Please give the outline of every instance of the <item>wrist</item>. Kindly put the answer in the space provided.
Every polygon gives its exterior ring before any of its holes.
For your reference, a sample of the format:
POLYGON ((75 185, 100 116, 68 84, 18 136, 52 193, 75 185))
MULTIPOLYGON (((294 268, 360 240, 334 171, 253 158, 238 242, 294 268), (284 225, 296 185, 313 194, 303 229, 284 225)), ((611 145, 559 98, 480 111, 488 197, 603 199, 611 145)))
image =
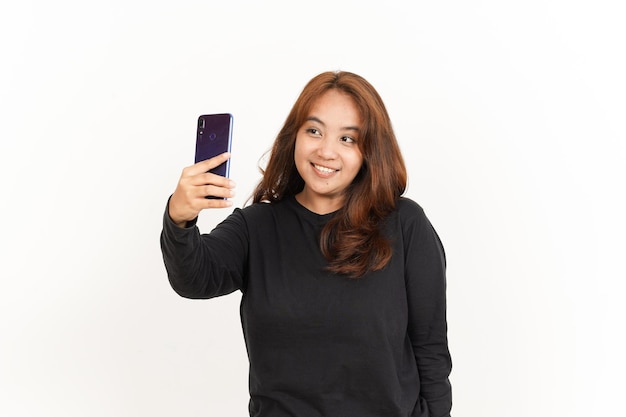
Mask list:
POLYGON ((170 200, 168 200, 167 208, 166 212, 170 220, 177 226, 183 228, 185 228, 189 222, 188 218, 183 217, 172 211, 172 207, 170 203, 171 198, 170 196, 170 200))

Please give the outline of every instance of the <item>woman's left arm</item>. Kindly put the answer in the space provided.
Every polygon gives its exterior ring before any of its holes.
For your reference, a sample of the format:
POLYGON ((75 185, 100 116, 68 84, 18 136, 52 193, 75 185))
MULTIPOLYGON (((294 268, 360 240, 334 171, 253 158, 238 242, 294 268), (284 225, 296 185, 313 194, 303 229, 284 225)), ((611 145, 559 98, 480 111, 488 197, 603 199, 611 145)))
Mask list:
POLYGON ((420 394, 427 402, 430 417, 449 417, 452 404, 451 388, 449 377, 452 367, 447 338, 446 299, 446 260, 443 246, 435 230, 421 208, 416 203, 414 208, 403 223, 403 232, 405 251, 405 275, 409 312, 409 323, 408 330, 419 372, 421 389, 420 394))

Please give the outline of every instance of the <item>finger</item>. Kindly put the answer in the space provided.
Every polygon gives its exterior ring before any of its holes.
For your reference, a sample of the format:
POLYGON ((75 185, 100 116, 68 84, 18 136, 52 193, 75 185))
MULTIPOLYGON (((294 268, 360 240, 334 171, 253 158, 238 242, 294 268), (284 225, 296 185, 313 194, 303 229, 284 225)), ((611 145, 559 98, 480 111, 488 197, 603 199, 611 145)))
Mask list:
POLYGON ((208 185, 201 187, 197 187, 198 191, 202 197, 209 197, 220 198, 224 199, 231 198, 235 196, 235 192, 233 189, 212 185, 208 185))
POLYGON ((204 207, 205 209, 216 208, 227 208, 232 206, 233 205, 232 201, 224 199, 204 199, 205 201, 204 207))
POLYGON ((189 183, 194 186, 213 185, 225 188, 231 189, 235 188, 236 184, 233 180, 227 178, 220 175, 209 172, 204 172, 206 173, 199 174, 189 179, 189 183))
POLYGON ((206 172, 220 165, 229 159, 231 155, 228 151, 212 158, 199 162, 189 167, 188 168, 188 174, 193 176, 202 173, 206 172))

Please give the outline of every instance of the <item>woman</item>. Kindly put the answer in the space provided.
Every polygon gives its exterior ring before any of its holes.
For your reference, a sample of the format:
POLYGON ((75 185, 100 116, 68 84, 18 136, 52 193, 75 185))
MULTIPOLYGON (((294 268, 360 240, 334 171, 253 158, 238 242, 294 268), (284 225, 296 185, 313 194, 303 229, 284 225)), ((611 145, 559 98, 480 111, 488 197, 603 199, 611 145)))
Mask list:
POLYGON ((210 298, 240 290, 242 323, 250 364, 250 416, 311 416, 449 416, 451 405, 451 391, 448 377, 452 367, 447 342, 445 287, 445 255, 438 237, 419 205, 401 196, 406 187, 406 170, 385 106, 375 89, 360 76, 346 72, 325 72, 310 80, 297 100, 274 143, 268 165, 248 207, 237 209, 209 234, 200 234, 194 222, 202 209, 229 206, 228 199, 208 199, 204 196, 231 197, 234 182, 206 172, 229 158, 228 153, 186 168, 168 203, 161 240, 163 255, 171 286, 183 297, 210 298))

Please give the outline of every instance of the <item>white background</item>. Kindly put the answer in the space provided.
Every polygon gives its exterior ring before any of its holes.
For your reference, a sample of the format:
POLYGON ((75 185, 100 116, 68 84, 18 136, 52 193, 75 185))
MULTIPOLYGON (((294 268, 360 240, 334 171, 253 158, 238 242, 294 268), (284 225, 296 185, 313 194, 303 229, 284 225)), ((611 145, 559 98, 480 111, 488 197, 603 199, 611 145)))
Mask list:
MULTIPOLYGON (((619 415, 626 368, 624 338, 624 211, 626 79, 624 14, 616 1, 440 1, 436 2, 296 1, 23 1, 0 5, 0 179, 1 183, 0 416, 243 416, 247 414, 247 362, 238 315, 239 293, 208 301, 183 300, 169 288, 158 243, 164 205, 183 167, 193 163, 196 117, 201 113, 232 112, 235 116, 231 177, 238 182, 237 206, 243 206, 259 178, 258 165, 305 83, 321 71, 342 69, 355 72, 370 80, 385 100, 410 171, 408 195, 422 205, 444 241, 448 257, 449 336, 453 362, 454 416, 590 416, 619 415)), ((231 210, 203 213, 199 226, 207 232, 231 210)))

